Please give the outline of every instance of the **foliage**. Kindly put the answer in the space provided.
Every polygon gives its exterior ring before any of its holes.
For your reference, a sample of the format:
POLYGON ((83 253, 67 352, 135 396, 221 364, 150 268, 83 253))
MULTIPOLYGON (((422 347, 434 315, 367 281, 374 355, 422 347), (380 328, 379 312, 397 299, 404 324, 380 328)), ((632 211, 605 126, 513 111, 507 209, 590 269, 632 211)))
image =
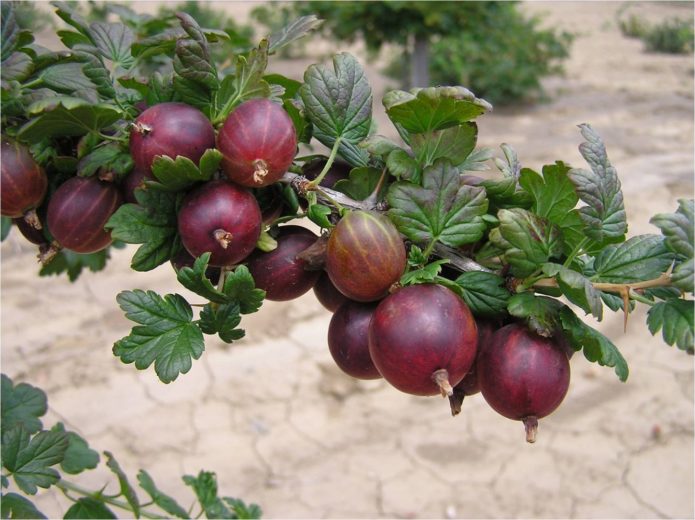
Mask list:
POLYGON ((675 54, 688 54, 693 52, 695 35, 693 20, 674 17, 664 20, 656 24, 649 24, 646 20, 632 13, 628 18, 618 20, 619 27, 623 35, 634 38, 640 38, 644 43, 647 51, 675 54))
POLYGON ((432 83, 442 85, 464 85, 491 102, 498 104, 508 103, 541 94, 540 78, 562 72, 560 61, 567 57, 573 37, 569 33, 539 27, 540 19, 524 17, 513 2, 339 2, 312 1, 293 4, 298 14, 315 13, 326 20, 324 27, 327 36, 349 41, 359 38, 364 39, 368 49, 375 54, 387 43, 397 44, 401 58, 394 59, 386 73, 400 81, 408 75, 403 72, 409 67, 409 37, 422 36, 431 40, 430 69, 432 83))
MULTIPOLYGON (((15 384, 10 378, 2 374, 2 507, 2 518, 47 518, 31 501, 11 489, 16 488, 29 497, 34 496, 40 488, 58 488, 73 504, 65 513, 64 518, 117 518, 111 509, 117 507, 132 513, 135 517, 162 518, 199 518, 192 515, 194 506, 185 509, 173 498, 157 488, 151 476, 144 469, 139 471, 136 478, 141 491, 149 495, 148 506, 141 498, 127 475, 110 452, 103 452, 106 467, 111 470, 118 482, 119 492, 114 495, 105 493, 106 486, 94 491, 85 489, 67 480, 68 476, 95 469, 100 462, 100 456, 79 434, 66 430, 62 422, 46 430, 41 419, 47 412, 47 398, 42 390, 26 383, 15 384), (152 506, 158 508, 161 512, 151 511, 152 506)), ((193 488, 200 512, 208 518, 260 518, 261 510, 255 503, 248 506, 241 500, 231 497, 219 497, 214 473, 202 471, 197 476, 185 475, 182 480, 193 488)))

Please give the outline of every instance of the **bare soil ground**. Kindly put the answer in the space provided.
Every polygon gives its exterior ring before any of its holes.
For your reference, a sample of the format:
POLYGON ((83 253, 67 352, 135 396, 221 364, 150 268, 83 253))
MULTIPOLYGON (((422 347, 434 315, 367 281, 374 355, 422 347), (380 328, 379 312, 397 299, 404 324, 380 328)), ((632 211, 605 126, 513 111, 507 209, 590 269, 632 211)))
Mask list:
MULTIPOLYGON (((179 477, 205 468, 217 472, 221 492, 261 504, 267 518, 693 518, 693 359, 650 335, 644 323, 644 312, 637 311, 623 334, 621 316, 608 316, 599 328, 616 342, 631 366, 629 382, 621 384, 612 372, 574 355, 571 387, 563 405, 540 424, 538 443, 525 444, 521 425, 496 415, 479 395, 466 399, 462 415, 452 419, 445 400, 404 395, 382 382, 360 382, 343 375, 331 360, 325 340, 330 314, 309 294, 289 304, 265 303, 260 312, 245 319, 248 338, 230 347, 208 338, 205 353, 189 373, 170 385, 161 385, 151 370, 141 372, 114 359, 110 346, 130 330, 114 299, 119 290, 137 288, 182 293, 168 265, 144 274, 128 270, 132 248, 117 252, 104 272, 83 274, 74 285, 61 278, 38 279, 33 250, 14 232, 2 246, 2 372, 43 388, 49 395, 48 425, 59 420, 85 436, 96 450, 111 450, 130 476, 145 467, 163 490, 187 504, 190 493, 179 477)), ((546 22, 578 33, 564 76, 547 81, 551 102, 496 111, 480 120, 480 145, 497 147, 502 141, 514 145, 524 165, 536 168, 559 159, 580 166, 578 123, 589 122, 603 137, 622 181, 631 234, 658 232, 648 222, 651 215, 675 210, 678 198, 693 197, 693 58, 644 52, 641 42, 622 37, 615 23, 619 2, 535 2, 522 5, 527 12, 544 14, 546 22)), ((629 8, 653 22, 668 16, 692 17, 693 3, 635 3, 629 8)), ((310 58, 276 63, 273 69, 299 77, 308 63, 324 59, 327 45, 311 45, 310 58)), ((379 74, 379 64, 369 64, 366 70, 375 92, 375 109, 382 133, 390 133, 378 99, 389 83, 379 74)), ((61 516, 68 503, 60 493, 48 491, 36 496, 40 508, 51 516, 61 516)), ((114 479, 103 469, 74 478, 94 490, 114 479)), ((232 13, 248 14, 248 3, 218 3, 232 13)))

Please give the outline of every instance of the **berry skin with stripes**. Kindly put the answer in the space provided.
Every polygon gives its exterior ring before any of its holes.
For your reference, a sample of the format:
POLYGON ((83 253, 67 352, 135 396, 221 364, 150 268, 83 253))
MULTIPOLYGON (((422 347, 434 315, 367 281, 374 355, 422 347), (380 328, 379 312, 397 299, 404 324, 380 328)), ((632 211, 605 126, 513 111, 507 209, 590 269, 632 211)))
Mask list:
POLYGON ((326 270, 334 286, 342 293, 350 299, 363 302, 376 301, 387 295, 391 286, 400 280, 406 266, 406 252, 404 244, 396 228, 386 216, 377 213, 364 211, 353 211, 344 216, 334 229, 328 241, 326 259, 326 270))
POLYGON ((478 343, 477 325, 470 310, 463 300, 450 290, 440 285, 432 284, 419 284, 401 288, 381 301, 373 314, 369 330, 369 349, 372 360, 383 377, 398 390, 414 395, 429 396, 440 393, 445 396, 453 396, 453 389, 469 371, 475 359, 478 343))
POLYGON ((103 249, 110 245, 112 241, 110 233, 104 229, 105 224, 116 210, 122 203, 122 196, 118 188, 112 183, 104 182, 94 177, 85 178, 81 177, 73 177, 61 185, 52 196, 48 205, 47 218, 47 225, 50 233, 60 246, 78 253, 92 253, 103 249))
POLYGON ((267 99, 262 98, 249 100, 241 104, 229 115, 220 129, 217 139, 217 148, 223 154, 222 168, 230 180, 247 187, 261 187, 269 185, 279 180, 292 164, 297 147, 297 139, 294 125, 290 117, 281 106, 267 99))
POLYGON ((0 213, 4 216, 15 218, 24 217, 33 227, 40 229, 40 225, 34 211, 42 202, 46 193, 48 184, 47 177, 43 169, 36 163, 26 147, 16 142, 3 138, 1 144, 0 178, 1 191, 0 213))

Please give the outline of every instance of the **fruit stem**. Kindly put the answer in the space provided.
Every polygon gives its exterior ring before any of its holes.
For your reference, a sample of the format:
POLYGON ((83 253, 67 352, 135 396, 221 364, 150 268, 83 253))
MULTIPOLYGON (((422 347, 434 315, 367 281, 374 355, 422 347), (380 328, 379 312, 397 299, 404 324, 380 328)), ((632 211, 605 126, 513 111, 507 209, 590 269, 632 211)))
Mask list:
POLYGON ((448 379, 449 375, 447 369, 440 369, 435 371, 432 375, 433 381, 439 386, 442 397, 449 397, 453 396, 454 392, 453 388, 450 383, 448 379))
POLYGON ((327 161, 319 175, 312 181, 309 184, 307 188, 310 190, 316 188, 320 183, 326 175, 330 169, 336 157, 342 138, 340 135, 336 140, 332 148, 329 156, 327 161))
POLYGON ((227 249, 233 238, 233 234, 223 229, 218 229, 213 232, 213 237, 219 244, 223 249, 227 249))
POLYGON ((40 263, 44 266, 48 265, 55 257, 58 253, 62 247, 58 243, 54 241, 50 245, 46 244, 42 244, 39 248, 39 254, 37 255, 40 263))
POLYGON ((525 428, 526 434, 526 441, 529 443, 535 443, 538 426, 538 418, 535 416, 529 416, 522 419, 525 428))
POLYGON ((264 179, 268 174, 268 166, 266 162, 262 159, 257 159, 252 162, 254 169, 253 177, 253 181, 258 184, 262 184, 264 179))
POLYGON ((458 387, 453 387, 453 395, 449 396, 449 400, 452 416, 456 416, 460 413, 462 409, 462 405, 465 398, 465 392, 462 388, 458 387))
POLYGON ((30 209, 32 210, 27 211, 23 216, 25 222, 37 230, 42 230, 42 224, 35 209, 30 209))
MULTIPOLYGON (((128 502, 116 499, 102 494, 98 492, 93 492, 74 484, 61 479, 57 483, 53 484, 60 489, 68 498, 72 499, 68 494, 69 491, 84 496, 93 498, 98 501, 132 512, 134 512, 132 508, 128 502)), ((154 519, 163 519, 168 517, 163 516, 140 509, 139 514, 145 518, 154 519)))

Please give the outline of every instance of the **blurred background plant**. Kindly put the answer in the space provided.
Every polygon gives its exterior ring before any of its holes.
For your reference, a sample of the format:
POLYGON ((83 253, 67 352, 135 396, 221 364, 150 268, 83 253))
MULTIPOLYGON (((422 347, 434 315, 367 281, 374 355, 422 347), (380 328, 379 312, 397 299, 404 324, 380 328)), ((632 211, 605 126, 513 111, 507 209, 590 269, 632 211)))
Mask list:
POLYGON ((539 97, 543 92, 540 80, 547 75, 562 73, 561 61, 567 57, 573 37, 569 32, 540 28, 540 19, 526 17, 517 8, 517 2, 434 2, 412 1, 370 2, 338 2, 314 0, 289 4, 296 15, 314 14, 325 20, 323 31, 328 36, 349 42, 362 39, 372 57, 376 57, 386 44, 393 44, 397 50, 385 72, 400 81, 405 88, 422 87, 434 84, 456 84, 468 87, 477 95, 497 104, 506 104, 539 97))
POLYGON ((651 25, 645 20, 639 16, 632 14, 622 18, 623 10, 618 16, 618 25, 622 34, 628 37, 637 38, 644 41, 646 51, 676 54, 687 54, 693 52, 695 36, 693 19, 685 19, 674 17, 666 19, 657 24, 651 25))

